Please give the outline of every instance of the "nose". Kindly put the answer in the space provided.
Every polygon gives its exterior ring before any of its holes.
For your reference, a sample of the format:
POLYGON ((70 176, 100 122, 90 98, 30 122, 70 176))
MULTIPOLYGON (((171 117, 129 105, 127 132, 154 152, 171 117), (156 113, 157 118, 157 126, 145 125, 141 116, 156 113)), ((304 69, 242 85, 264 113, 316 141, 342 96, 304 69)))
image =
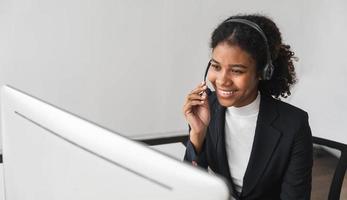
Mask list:
POLYGON ((230 76, 229 75, 226 70, 222 70, 218 75, 216 81, 217 84, 221 86, 225 86, 225 87, 229 86, 233 84, 232 77, 230 76))

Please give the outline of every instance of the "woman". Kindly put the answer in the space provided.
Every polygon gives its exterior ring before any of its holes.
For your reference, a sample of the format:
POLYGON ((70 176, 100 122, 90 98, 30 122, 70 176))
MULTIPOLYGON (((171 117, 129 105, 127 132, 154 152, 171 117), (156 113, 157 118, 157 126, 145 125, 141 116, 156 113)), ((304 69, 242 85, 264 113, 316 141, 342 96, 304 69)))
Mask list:
POLYGON ((198 85, 187 97, 183 109, 184 115, 189 125, 190 134, 185 156, 185 160, 204 168, 209 167, 212 171, 225 177, 230 184, 232 195, 235 199, 286 199, 290 200, 309 199, 311 190, 312 148, 311 133, 306 112, 289 104, 279 101, 279 97, 286 97, 290 95, 290 88, 295 82, 295 72, 293 64, 294 55, 289 46, 282 43, 281 35, 275 23, 267 17, 259 15, 239 15, 230 17, 218 26, 214 31, 211 39, 212 57, 208 66, 208 79, 214 88, 215 92, 209 92, 205 82, 198 85))

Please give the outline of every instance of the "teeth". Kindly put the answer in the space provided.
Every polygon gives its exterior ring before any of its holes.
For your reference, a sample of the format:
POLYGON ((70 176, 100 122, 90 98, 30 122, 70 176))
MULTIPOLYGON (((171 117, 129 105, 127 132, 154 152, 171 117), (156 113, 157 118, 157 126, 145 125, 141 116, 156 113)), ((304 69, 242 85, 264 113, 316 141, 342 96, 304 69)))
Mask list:
POLYGON ((226 91, 220 90, 220 93, 223 95, 230 95, 234 93, 234 91, 226 91))

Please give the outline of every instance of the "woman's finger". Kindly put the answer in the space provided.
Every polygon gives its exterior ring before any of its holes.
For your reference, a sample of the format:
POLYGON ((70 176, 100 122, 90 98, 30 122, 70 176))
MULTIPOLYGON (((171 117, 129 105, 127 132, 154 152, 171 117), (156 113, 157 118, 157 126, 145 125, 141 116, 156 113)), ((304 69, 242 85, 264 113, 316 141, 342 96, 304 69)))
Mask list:
POLYGON ((189 101, 196 100, 205 100, 206 99, 206 95, 201 95, 197 94, 193 93, 195 94, 191 94, 187 96, 187 100, 189 101))
POLYGON ((183 109, 183 113, 186 115, 192 112, 192 107, 195 106, 203 105, 206 102, 202 100, 193 100, 188 102, 184 105, 183 109))
POLYGON ((203 83, 199 84, 195 89, 190 92, 190 94, 198 94, 207 89, 207 87, 204 81, 203 83))

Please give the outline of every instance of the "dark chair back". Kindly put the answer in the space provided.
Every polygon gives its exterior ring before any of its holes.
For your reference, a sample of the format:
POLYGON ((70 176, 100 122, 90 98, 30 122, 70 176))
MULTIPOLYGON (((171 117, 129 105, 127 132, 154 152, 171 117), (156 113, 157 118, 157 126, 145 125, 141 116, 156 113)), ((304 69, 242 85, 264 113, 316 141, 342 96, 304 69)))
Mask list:
POLYGON ((339 200, 346 170, 347 166, 347 145, 345 144, 317 137, 313 137, 313 144, 316 144, 331 148, 337 150, 341 152, 340 158, 338 159, 337 163, 330 186, 329 192, 328 195, 328 200, 339 200))

